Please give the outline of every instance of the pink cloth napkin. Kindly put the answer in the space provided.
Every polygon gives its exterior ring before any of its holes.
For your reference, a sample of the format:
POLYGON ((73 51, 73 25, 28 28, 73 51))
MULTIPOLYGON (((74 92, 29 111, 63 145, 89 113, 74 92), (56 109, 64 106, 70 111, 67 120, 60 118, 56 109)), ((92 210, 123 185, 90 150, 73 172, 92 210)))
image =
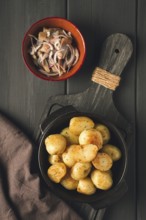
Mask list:
POLYGON ((16 127, 7 119, 4 116, 0 115, 0 219, 3 220, 50 220, 48 219, 57 220, 81 220, 81 217, 72 209, 65 202, 58 198, 51 192, 48 189, 41 180, 39 176, 36 153, 37 147, 32 145, 28 138, 16 127))

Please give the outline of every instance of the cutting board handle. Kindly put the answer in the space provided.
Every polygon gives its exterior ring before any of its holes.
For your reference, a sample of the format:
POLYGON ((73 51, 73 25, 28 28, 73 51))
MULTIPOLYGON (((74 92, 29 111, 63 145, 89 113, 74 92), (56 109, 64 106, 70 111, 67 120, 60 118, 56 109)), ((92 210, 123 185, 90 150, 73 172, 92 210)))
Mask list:
POLYGON ((124 34, 118 33, 117 33, 110 35, 105 41, 101 49, 101 53, 99 62, 98 67, 107 71, 112 74, 120 76, 124 68, 128 62, 132 54, 133 50, 133 46, 131 41, 129 37, 124 34))

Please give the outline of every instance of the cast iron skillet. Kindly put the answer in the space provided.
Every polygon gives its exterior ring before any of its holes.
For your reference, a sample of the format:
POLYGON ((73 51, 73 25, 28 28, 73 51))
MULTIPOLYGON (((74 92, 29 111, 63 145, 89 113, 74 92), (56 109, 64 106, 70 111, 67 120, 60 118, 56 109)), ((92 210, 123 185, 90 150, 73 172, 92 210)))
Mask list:
POLYGON ((40 170, 43 178, 50 189, 58 196, 65 200, 88 203, 92 206, 97 209, 106 207, 114 202, 122 196, 126 192, 127 188, 124 177, 126 172, 127 164, 127 147, 123 136, 119 129, 113 125, 113 124, 99 116, 95 114, 82 112, 78 112, 76 109, 71 106, 66 106, 54 112, 47 117, 43 124, 44 129, 39 139, 39 149, 38 158, 40 170), (119 161, 115 162, 112 169, 113 175, 113 181, 114 183, 111 189, 105 191, 101 190, 97 190, 95 194, 89 196, 81 194, 75 191, 67 190, 59 184, 54 183, 48 178, 47 174, 47 170, 49 166, 48 158, 48 154, 45 147, 44 142, 45 138, 50 134, 59 133, 64 128, 68 126, 70 119, 75 116, 87 116, 91 118, 95 122, 104 124, 110 129, 111 135, 111 139, 110 143, 119 147, 122 153, 122 157, 119 161))

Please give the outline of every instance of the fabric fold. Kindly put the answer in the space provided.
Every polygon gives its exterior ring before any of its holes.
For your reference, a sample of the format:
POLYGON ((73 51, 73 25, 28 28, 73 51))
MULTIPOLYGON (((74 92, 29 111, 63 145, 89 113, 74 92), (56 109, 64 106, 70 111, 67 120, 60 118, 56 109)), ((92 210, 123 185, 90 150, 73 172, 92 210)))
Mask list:
POLYGON ((63 201, 55 196, 46 186, 40 177, 39 172, 37 160, 37 146, 33 145, 26 135, 15 126, 6 118, 2 115, 0 115, 0 219, 7 220, 41 220, 46 220, 50 219, 57 220, 81 220, 81 217, 70 207, 63 201))

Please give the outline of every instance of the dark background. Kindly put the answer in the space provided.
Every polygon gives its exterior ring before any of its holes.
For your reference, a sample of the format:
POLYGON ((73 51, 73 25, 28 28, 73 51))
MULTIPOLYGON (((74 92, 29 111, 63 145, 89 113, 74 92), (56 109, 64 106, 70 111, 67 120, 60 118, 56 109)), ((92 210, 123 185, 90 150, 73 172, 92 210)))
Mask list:
MULTIPOLYGON (((146 88, 145 84, 146 80, 146 64, 145 60, 146 54, 146 0, 51 0, 0 0, 0 110, 15 121, 32 139, 39 126, 39 122, 47 101, 50 96, 60 94, 69 94, 81 92, 88 88, 91 82, 90 78, 93 70, 98 62, 101 44, 108 35, 118 32, 126 34, 131 38, 134 48, 134 52, 128 65, 123 72, 120 86, 114 94, 114 98, 115 104, 118 109, 133 125, 135 132, 132 145, 129 151, 129 168, 127 174, 127 181, 129 188, 128 192, 120 201, 108 208, 104 216, 104 220, 142 220, 146 219, 146 174, 145 170, 146 140, 145 136, 146 124, 146 107, 145 96, 146 88), (31 24, 38 20, 49 16, 58 16, 66 18, 72 21, 80 30, 85 38, 87 49, 87 54, 85 62, 83 66, 79 72, 69 80, 62 82, 48 82, 37 78, 28 71, 23 63, 21 51, 21 46, 24 34, 31 24)), ((96 219, 96 211, 89 207, 85 210, 78 210, 84 219, 96 219)))

